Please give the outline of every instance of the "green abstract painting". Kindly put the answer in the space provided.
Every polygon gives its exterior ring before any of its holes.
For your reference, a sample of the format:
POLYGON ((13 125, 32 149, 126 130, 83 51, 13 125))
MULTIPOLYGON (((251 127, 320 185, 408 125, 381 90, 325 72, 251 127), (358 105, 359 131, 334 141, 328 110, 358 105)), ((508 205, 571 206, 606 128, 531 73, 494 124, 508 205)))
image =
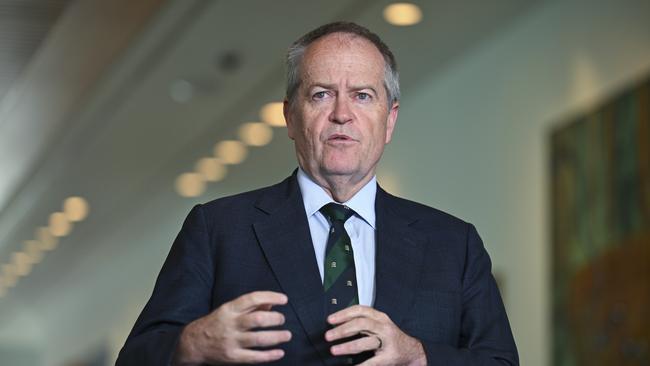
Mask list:
POLYGON ((645 79, 593 110, 562 125, 551 133, 552 260, 553 365, 563 366, 584 365, 650 365, 650 79, 645 79))

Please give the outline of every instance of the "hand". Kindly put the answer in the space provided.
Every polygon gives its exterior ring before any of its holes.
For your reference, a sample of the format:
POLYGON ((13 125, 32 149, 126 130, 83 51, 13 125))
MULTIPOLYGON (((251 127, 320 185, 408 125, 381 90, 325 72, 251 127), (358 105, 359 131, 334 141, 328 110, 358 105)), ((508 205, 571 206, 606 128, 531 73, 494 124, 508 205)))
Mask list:
POLYGON ((191 365, 233 363, 260 363, 278 360, 284 356, 284 351, 280 349, 262 350, 252 350, 251 347, 268 347, 289 341, 291 337, 290 331, 286 330, 273 331, 263 330, 250 331, 251 329, 278 326, 284 324, 285 320, 283 314, 270 310, 272 306, 286 304, 288 300, 286 295, 277 292, 259 291, 246 294, 222 305, 211 313, 188 324, 182 332, 174 357, 173 365, 191 365))
POLYGON ((386 365, 426 365, 426 356, 421 342, 401 331, 386 314, 367 306, 356 305, 332 314, 328 317, 328 322, 336 327, 325 333, 326 340, 330 342, 360 334, 364 334, 368 337, 363 337, 330 347, 333 355, 347 355, 356 354, 366 351, 375 351, 375 356, 359 365, 365 366, 386 365))

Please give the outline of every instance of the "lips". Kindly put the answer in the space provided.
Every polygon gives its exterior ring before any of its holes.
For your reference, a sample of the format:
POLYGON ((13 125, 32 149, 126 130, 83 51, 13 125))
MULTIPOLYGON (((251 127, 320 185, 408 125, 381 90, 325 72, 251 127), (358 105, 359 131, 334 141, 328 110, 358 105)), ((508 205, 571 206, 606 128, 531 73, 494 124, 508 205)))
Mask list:
POLYGON ((348 141, 355 141, 353 138, 347 135, 343 134, 333 134, 328 137, 328 141, 339 141, 343 142, 348 141))

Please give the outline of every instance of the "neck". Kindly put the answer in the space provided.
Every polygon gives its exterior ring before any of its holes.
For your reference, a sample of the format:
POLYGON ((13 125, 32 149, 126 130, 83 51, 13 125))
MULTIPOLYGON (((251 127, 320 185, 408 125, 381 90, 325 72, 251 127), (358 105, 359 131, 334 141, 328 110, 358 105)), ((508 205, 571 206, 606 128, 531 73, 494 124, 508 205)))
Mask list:
POLYGON ((374 175, 374 171, 370 172, 365 176, 360 179, 352 176, 340 175, 331 176, 311 174, 311 173, 305 170, 306 175, 307 174, 332 197, 335 201, 340 203, 348 201, 370 181, 374 175))

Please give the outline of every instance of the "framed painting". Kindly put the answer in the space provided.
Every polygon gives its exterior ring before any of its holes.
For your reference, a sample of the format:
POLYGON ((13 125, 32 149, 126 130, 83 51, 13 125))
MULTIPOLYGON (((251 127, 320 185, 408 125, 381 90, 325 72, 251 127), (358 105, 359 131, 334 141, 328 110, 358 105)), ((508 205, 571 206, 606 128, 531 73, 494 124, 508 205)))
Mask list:
POLYGON ((553 365, 563 366, 582 365, 650 365, 650 77, 620 93, 591 111, 564 123, 551 133, 552 268, 553 365))

